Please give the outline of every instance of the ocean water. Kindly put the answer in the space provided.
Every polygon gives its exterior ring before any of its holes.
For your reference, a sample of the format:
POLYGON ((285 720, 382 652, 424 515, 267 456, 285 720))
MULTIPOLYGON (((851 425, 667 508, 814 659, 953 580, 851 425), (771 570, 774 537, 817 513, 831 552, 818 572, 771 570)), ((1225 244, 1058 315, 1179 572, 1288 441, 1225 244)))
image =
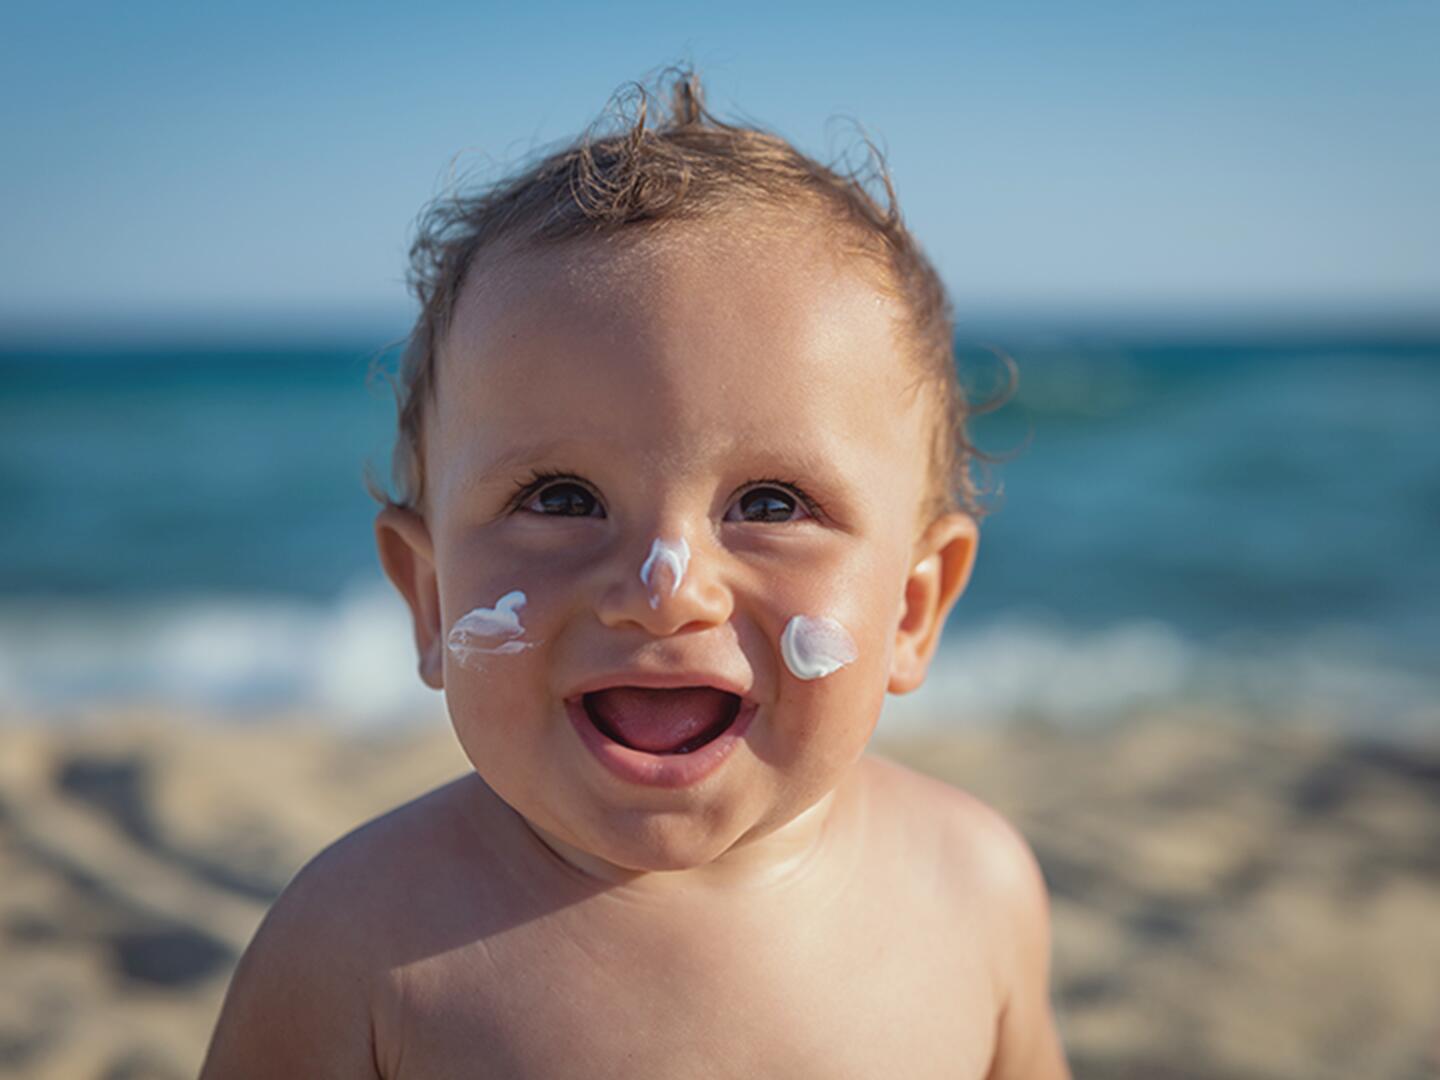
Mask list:
MULTIPOLYGON (((984 523, 976 578, 951 619, 934 675, 920 695, 892 703, 892 724, 987 723, 1019 716, 1085 724, 1178 698, 1241 706, 1254 715, 1307 714, 1363 731, 1401 731, 1440 724, 1440 438, 1440 340, 1250 340, 1215 333, 1177 343, 1096 333, 1009 345, 1021 378, 1012 402, 975 425, 980 444, 1001 457, 990 478, 1003 488, 984 523)), ((319 709, 336 718, 381 724, 436 704, 416 680, 404 613, 381 580, 373 549, 366 465, 384 472, 394 417, 388 391, 366 378, 379 343, 319 348, 0 349, 0 490, 8 513, 0 532, 0 696, 6 710, 60 717, 96 702, 162 701, 242 718, 277 706, 319 709)), ((959 362, 978 395, 1001 373, 991 353, 964 347, 959 362)))

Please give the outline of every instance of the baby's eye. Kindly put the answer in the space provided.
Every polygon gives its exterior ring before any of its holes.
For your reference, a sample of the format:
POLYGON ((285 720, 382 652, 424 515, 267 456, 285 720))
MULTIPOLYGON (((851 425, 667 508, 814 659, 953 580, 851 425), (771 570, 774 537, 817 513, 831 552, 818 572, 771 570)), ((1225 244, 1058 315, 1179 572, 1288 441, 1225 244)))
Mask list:
POLYGON ((543 515, 577 517, 599 516, 600 508, 598 500, 587 488, 575 482, 561 481, 549 485, 534 493, 520 507, 529 512, 543 515))
POLYGON ((767 523, 787 522, 809 516, 808 512, 796 495, 782 488, 774 486, 757 486, 743 493, 732 505, 725 515, 725 521, 740 522, 767 523))

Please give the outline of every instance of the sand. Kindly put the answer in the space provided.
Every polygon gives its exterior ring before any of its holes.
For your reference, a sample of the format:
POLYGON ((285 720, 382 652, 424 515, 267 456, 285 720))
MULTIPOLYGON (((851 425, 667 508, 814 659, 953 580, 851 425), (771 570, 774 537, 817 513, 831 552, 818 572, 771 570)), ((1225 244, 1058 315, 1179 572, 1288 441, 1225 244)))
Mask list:
MULTIPOLYGON (((1009 814, 1033 844, 1053 890, 1056 1012, 1078 1078, 1415 1078, 1440 1076, 1440 738, 1399 746, 1177 709, 1082 733, 1026 726, 876 743, 879 752, 966 787, 1009 814)), ((0 1076, 131 1079, 195 1075, 235 959, 273 896, 310 854, 355 824, 459 772, 466 765, 443 727, 386 736, 346 735, 291 717, 238 727, 154 712, 98 715, 60 725, 10 720, 0 727, 0 1076)))

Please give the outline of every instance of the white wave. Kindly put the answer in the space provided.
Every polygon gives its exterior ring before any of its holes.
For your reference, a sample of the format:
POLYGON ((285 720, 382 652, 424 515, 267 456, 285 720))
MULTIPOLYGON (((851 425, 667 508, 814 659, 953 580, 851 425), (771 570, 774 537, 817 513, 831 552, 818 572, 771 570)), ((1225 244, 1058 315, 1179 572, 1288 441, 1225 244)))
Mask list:
MULTIPOLYGON (((409 621, 404 605, 382 581, 359 581, 331 603, 201 598, 135 607, 33 603, 0 611, 0 701, 6 714, 63 717, 66 711, 126 702, 191 707, 208 714, 239 717, 276 709, 298 709, 340 724, 382 725, 443 714, 443 703, 418 678, 409 621)), ((1299 639, 1271 640, 1243 637, 1198 645, 1164 622, 1136 620, 1082 632, 1047 614, 1015 614, 955 629, 945 639, 925 685, 913 695, 888 699, 882 726, 885 731, 984 726, 1024 717, 1069 726, 1103 723, 1165 702, 1206 700, 1253 715, 1305 717, 1342 729, 1404 733, 1440 727, 1440 681, 1391 663, 1383 644, 1346 627, 1322 627, 1299 639)))
POLYGON ((50 714, 95 703, 164 703, 241 714, 276 708, 305 707, 346 721, 377 722, 436 710, 436 695, 419 682, 408 618, 402 601, 379 582, 356 583, 330 605, 286 600, 196 598, 147 606, 32 605, 0 614, 0 691, 11 706, 50 714))
POLYGON ((1290 639, 1238 634, 1199 646, 1163 621, 1134 620, 1087 632, 1069 628, 1051 615, 1012 615, 946 636, 925 685, 914 694, 888 700, 884 723, 892 731, 988 725, 1020 717, 1066 726, 1111 722, 1145 708, 1185 702, 1209 704, 1233 714, 1371 735, 1404 736, 1440 732, 1440 679, 1396 664, 1379 641, 1357 628, 1340 625, 1320 626, 1290 639))
POLYGON ((890 730, 962 725, 986 725, 1017 716, 1084 722, 1116 716, 1151 702, 1178 697, 1184 690, 1190 668, 1189 650, 1177 632, 1164 623, 1140 620, 1089 633, 1074 632, 1043 618, 1008 616, 985 626, 947 635, 924 685, 913 694, 888 699, 884 722, 890 730))

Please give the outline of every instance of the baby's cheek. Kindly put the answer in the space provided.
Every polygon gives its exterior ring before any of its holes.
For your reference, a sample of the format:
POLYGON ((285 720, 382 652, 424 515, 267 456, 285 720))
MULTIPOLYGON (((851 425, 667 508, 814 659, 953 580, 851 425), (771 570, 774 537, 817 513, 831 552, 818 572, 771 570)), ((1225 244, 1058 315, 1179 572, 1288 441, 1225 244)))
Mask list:
POLYGON ((510 774, 528 777, 537 742, 544 730, 544 669, 545 643, 526 626, 526 637, 519 642, 529 647, 511 651, 498 650, 461 656, 454 649, 447 654, 444 687, 445 704, 454 732, 471 763, 493 788, 496 780, 510 774))
POLYGON ((542 700, 538 688, 545 686, 544 666, 554 628, 546 619, 553 608, 544 589, 535 589, 531 582, 502 580, 475 585, 446 606, 456 612, 444 632, 445 673, 444 680, 447 705, 458 731, 473 731, 481 738, 490 729, 514 726, 513 719, 524 714, 527 702, 542 700))
POLYGON ((893 612, 878 594, 878 575, 841 572, 827 580, 818 576, 796 581, 792 589, 777 589, 771 598, 771 649, 780 682, 779 701, 785 734, 794 765, 825 773, 849 766, 863 751, 883 706, 888 677, 893 612))
POLYGON ((527 593, 516 588, 503 594, 491 605, 480 603, 455 620, 446 636, 446 648, 451 662, 463 668, 485 673, 498 659, 518 655, 534 648, 535 642, 527 633, 523 618, 528 604, 527 593))
POLYGON ((813 681, 831 675, 859 658, 857 643, 842 622, 828 615, 819 616, 798 614, 788 620, 780 636, 780 653, 785 666, 794 678, 804 681, 813 681))
POLYGON ((830 577, 813 575, 796 582, 792 588, 777 587, 768 597, 773 648, 785 679, 815 684, 839 679, 848 682, 885 652, 887 635, 883 628, 885 613, 866 592, 864 579, 843 571, 830 577))
POLYGON ((781 684, 781 698, 799 706, 803 715, 815 714, 814 724, 825 727, 827 715, 851 722, 862 722, 870 705, 872 685, 879 685, 882 701, 887 648, 879 615, 863 610, 861 598, 838 591, 810 588, 804 596, 784 597, 773 610, 770 647, 781 684))
POLYGON ((786 673, 772 721, 758 734, 766 740, 769 764, 786 777, 786 785, 806 802, 832 789, 863 754, 878 721, 884 697, 884 685, 862 657, 830 675, 814 680, 799 680, 786 673))

